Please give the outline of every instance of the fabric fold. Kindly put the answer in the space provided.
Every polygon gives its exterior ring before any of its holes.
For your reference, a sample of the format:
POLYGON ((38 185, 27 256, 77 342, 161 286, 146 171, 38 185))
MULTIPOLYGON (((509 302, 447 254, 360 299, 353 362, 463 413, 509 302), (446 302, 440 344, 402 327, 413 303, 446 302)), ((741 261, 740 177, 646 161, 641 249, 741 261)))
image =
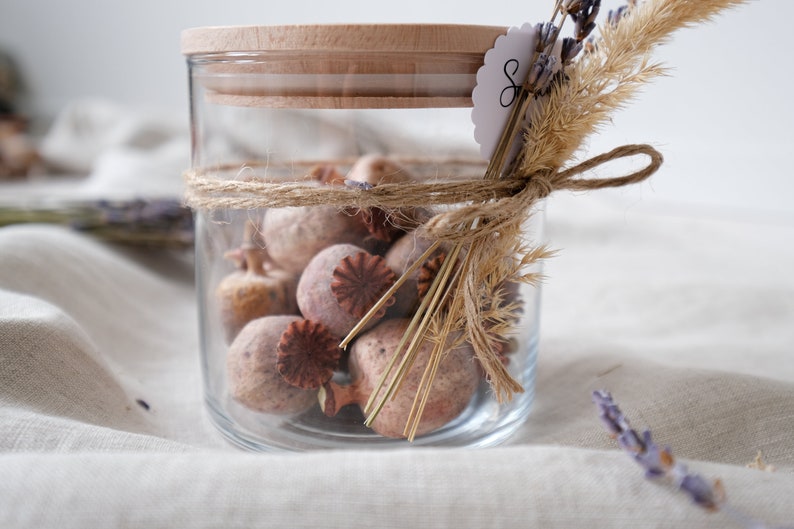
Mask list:
MULTIPOLYGON (((0 525, 6 527, 67 528, 95 527, 161 528, 184 527, 309 527, 390 528, 421 527, 493 528, 534 527, 547 529, 579 527, 629 528, 726 528, 735 524, 725 513, 709 513, 690 503, 689 497, 663 484, 645 481, 640 469, 623 454, 612 451, 585 450, 551 446, 528 446, 482 450, 407 450, 387 453, 338 451, 297 455, 256 455, 237 453, 202 452, 193 454, 66 454, 2 456, 0 464, 5 479, 0 482, 0 496, 18 508, 0 511, 0 525), (24 501, 31 494, 48 497, 46 510, 24 501)), ((720 477, 733 507, 755 518, 765 514, 767 524, 782 524, 794 518, 789 492, 794 488, 794 476, 723 465, 690 462, 690 467, 709 479, 720 477)))

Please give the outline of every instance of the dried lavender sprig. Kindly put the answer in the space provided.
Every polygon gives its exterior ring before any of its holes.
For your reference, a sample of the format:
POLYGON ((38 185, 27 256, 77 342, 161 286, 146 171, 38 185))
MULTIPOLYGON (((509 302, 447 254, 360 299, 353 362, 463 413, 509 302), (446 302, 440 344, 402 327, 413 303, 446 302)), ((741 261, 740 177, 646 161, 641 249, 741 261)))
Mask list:
MULTIPOLYGON (((620 447, 634 458, 645 470, 646 479, 668 479, 677 489, 686 493, 695 504, 709 511, 722 511, 749 529, 774 529, 759 522, 732 508, 727 502, 721 480, 710 482, 700 475, 690 472, 684 464, 675 460, 669 447, 660 448, 653 440, 650 430, 646 430, 640 435, 630 425, 628 420, 613 399, 611 394, 603 389, 592 392, 592 400, 597 405, 601 421, 612 437, 616 438, 620 447)), ((793 529, 781 527, 779 529, 793 529)))
POLYGON ((569 16, 575 22, 574 37, 566 37, 561 40, 560 60, 562 67, 554 75, 552 71, 556 68, 557 58, 550 64, 547 58, 557 40, 561 28, 556 26, 551 22, 536 25, 539 36, 536 52, 539 56, 532 69, 543 69, 545 76, 537 76, 545 81, 536 85, 536 93, 545 94, 554 77, 565 77, 565 69, 581 51, 584 47, 582 43, 596 27, 595 21, 600 7, 600 0, 568 0, 560 3, 560 10, 565 16, 569 16))
POLYGON ((0 226, 25 223, 43 223, 67 226, 77 231, 88 233, 104 240, 130 245, 179 248, 187 248, 193 245, 194 239, 193 217, 191 211, 183 206, 179 200, 171 199, 135 199, 131 200, 111 200, 40 202, 21 205, 0 205, 0 226))
MULTIPOLYGON (((557 0, 551 21, 535 25, 539 37, 534 51, 533 62, 528 73, 527 79, 519 94, 519 102, 514 107, 514 114, 511 119, 526 115, 528 105, 534 98, 547 95, 551 91, 552 83, 563 82, 567 79, 566 68, 571 65, 574 59, 585 47, 582 42, 596 27, 595 22, 602 0, 557 0), (578 22, 574 30, 575 36, 562 38, 559 59, 553 52, 560 35, 563 24, 568 17, 578 22), (559 14, 563 16, 559 24, 555 23, 559 14), (580 24, 586 21, 586 28, 580 24), (523 94, 523 103, 520 101, 523 94)), ((511 174, 522 164, 524 153, 522 149, 507 165, 505 174, 511 174)), ((516 120, 507 126, 506 131, 520 124, 526 129, 532 126, 530 122, 516 120)))

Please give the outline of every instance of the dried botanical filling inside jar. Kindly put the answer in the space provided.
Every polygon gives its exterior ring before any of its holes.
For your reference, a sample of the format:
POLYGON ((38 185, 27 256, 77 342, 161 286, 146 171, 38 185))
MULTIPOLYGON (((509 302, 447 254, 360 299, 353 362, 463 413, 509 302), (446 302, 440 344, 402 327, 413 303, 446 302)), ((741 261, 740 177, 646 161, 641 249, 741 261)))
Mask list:
MULTIPOLYGON (((226 350, 225 369, 229 397, 249 411, 274 416, 289 416, 317 409, 332 421, 341 414, 347 421, 352 409, 379 436, 401 438, 430 433, 454 421, 470 403, 485 378, 473 348, 460 328, 443 334, 432 328, 415 339, 411 361, 405 365, 398 385, 384 384, 384 373, 394 370, 395 355, 405 344, 421 307, 440 294, 436 280, 441 271, 453 278, 467 254, 451 252, 448 243, 439 244, 419 229, 435 212, 427 207, 375 208, 343 208, 324 205, 259 209, 242 223, 233 224, 239 244, 223 248, 225 272, 213 288, 215 318, 221 323, 226 350), (434 375, 431 391, 417 397, 431 371, 434 375)), ((340 186, 368 189, 379 185, 420 181, 424 178, 397 160, 379 155, 364 155, 345 165, 327 162, 307 168, 304 181, 315 187, 340 186)), ((508 277, 481 300, 486 314, 493 315, 493 353, 506 364, 518 343, 510 336, 523 312, 517 281, 508 277)), ((451 302, 449 298, 437 305, 436 312, 449 311, 451 302)))

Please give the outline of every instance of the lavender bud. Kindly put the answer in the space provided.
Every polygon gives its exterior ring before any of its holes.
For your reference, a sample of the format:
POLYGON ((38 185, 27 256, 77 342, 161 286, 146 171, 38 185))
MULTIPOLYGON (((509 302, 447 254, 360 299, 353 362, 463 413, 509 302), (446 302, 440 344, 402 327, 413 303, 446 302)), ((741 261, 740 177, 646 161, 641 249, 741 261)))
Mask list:
POLYGON ((608 23, 614 26, 618 24, 618 23, 628 12, 629 7, 625 5, 620 7, 616 10, 611 10, 608 12, 607 19, 608 23))
POLYGON ((613 404, 613 400, 612 396, 608 391, 604 390, 596 390, 592 392, 592 401, 599 406, 608 405, 613 404))
POLYGON ((536 24, 536 30, 538 33, 539 38, 536 47, 536 52, 541 53, 545 52, 548 48, 554 44, 554 41, 558 32, 558 28, 550 22, 536 24))
POLYGON ((586 21, 582 20, 578 20, 575 25, 574 33, 576 40, 580 42, 586 39, 595 28, 596 24, 592 22, 587 23, 586 21))
POLYGON ((536 61, 532 66, 527 80, 528 80, 530 86, 537 87, 540 79, 543 75, 548 55, 544 53, 540 53, 536 61))
POLYGON ((600 404, 601 413, 606 417, 607 417, 614 422, 619 426, 621 426, 624 419, 621 411, 615 403, 610 404, 606 403, 601 405, 600 404))
POLYGON ((529 82, 535 92, 544 92, 549 86, 554 75, 554 71, 558 61, 556 57, 541 53, 530 71, 529 82))
POLYGON ((578 42, 582 42, 596 27, 595 23, 601 4, 600 0, 584 0, 579 4, 579 9, 575 12, 570 12, 569 14, 575 23, 574 33, 578 42))
POLYGON ((571 5, 565 9, 568 15, 575 21, 582 21, 586 23, 590 22, 594 22, 600 8, 601 0, 581 0, 574 2, 570 2, 571 5))
POLYGON ((630 428, 629 430, 624 431, 619 435, 617 439, 619 446, 625 450, 636 453, 643 453, 646 448, 645 444, 636 432, 630 428))
POLYGON ((646 477, 651 479, 666 475, 675 466, 675 462, 669 448, 660 449, 657 444, 653 442, 651 432, 647 430, 643 432, 643 443, 645 447, 644 451, 634 455, 635 459, 646 471, 646 477))
POLYGON ((623 431, 620 427, 617 421, 614 420, 614 418, 603 412, 598 415, 604 425, 611 435, 616 436, 623 431))
POLYGON ((712 485, 701 476, 696 474, 688 474, 681 480, 680 489, 689 494, 695 504, 708 509, 717 509, 717 499, 712 485))
POLYGON ((563 39, 562 44, 561 57, 564 64, 568 64, 580 53, 584 46, 573 38, 567 37, 563 39))
POLYGON ((600 9, 601 4, 601 0, 590 0, 587 4, 587 6, 581 11, 586 14, 586 19, 588 23, 595 23, 598 14, 600 9))
POLYGON ((544 70, 544 76, 542 80, 542 85, 544 89, 548 88, 554 76, 554 73, 558 66, 559 60, 556 56, 550 56, 547 61, 546 66, 544 70))

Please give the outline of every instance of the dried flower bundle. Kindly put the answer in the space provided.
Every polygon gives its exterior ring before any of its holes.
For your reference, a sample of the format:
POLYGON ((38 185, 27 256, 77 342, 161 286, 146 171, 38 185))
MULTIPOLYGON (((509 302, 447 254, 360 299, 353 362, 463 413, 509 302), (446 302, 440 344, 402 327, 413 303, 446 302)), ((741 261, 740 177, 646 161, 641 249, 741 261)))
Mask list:
POLYGON ((655 443, 649 430, 643 431, 641 435, 631 427, 628 420, 615 402, 611 394, 603 389, 592 392, 592 399, 598 408, 600 418, 605 428, 623 450, 632 456, 637 463, 645 469, 645 475, 648 479, 667 482, 690 497, 694 504, 711 512, 722 511, 746 527, 754 529, 773 529, 757 521, 734 509, 728 504, 722 482, 718 479, 710 482, 701 475, 690 472, 685 464, 675 459, 669 447, 661 447, 655 443))
POLYGON ((630 4, 620 11, 620 16, 613 14, 609 23, 600 28, 600 36, 593 51, 574 63, 566 72, 567 81, 553 84, 547 101, 542 105, 534 106, 530 121, 532 125, 525 130, 525 146, 518 174, 528 175, 541 170, 555 171, 566 164, 589 136, 606 123, 614 112, 624 107, 636 96, 643 85, 666 73, 666 68, 652 61, 651 55, 656 47, 667 42, 676 30, 710 20, 723 10, 743 4, 746 0, 649 0, 635 5, 630 4))
MULTIPOLYGON (((652 0, 637 6, 635 1, 610 15, 597 44, 580 61, 573 60, 593 31, 601 0, 557 0, 550 23, 538 25, 539 37, 527 78, 520 89, 499 143, 486 171, 485 180, 511 179, 527 181, 526 188, 508 198, 461 208, 453 214, 437 215, 422 228, 440 240, 455 240, 454 254, 465 247, 465 257, 455 275, 450 274, 453 258, 443 264, 423 303, 402 345, 389 369, 398 366, 389 383, 387 370, 380 381, 389 387, 378 402, 372 402, 365 408, 371 421, 399 385, 402 376, 411 366, 417 340, 412 338, 433 329, 441 334, 435 341, 442 345, 451 331, 463 331, 474 350, 498 401, 508 400, 523 388, 508 372, 499 356, 499 341, 505 335, 493 333, 494 326, 505 331, 510 309, 503 306, 496 316, 487 314, 482 301, 498 297, 497 289, 507 277, 531 283, 538 277, 522 277, 520 271, 550 255, 549 250, 522 243, 521 230, 536 201, 562 186, 563 168, 589 135, 634 97, 641 86, 665 72, 664 68, 651 62, 650 54, 655 47, 665 42, 676 29, 707 20, 723 9, 740 4, 741 0, 709 0, 701 2, 652 0), (560 59, 554 52, 563 24, 568 17, 574 22, 574 36, 563 39, 560 59), (515 161, 508 160, 510 146, 520 130, 523 134, 524 144, 515 161), (564 68, 556 68, 559 60, 564 68)), ((425 382, 417 394, 417 412, 413 423, 406 426, 406 435, 411 439, 421 416, 421 403, 431 389, 435 360, 428 365, 425 382)), ((598 184, 621 185, 620 178, 598 184)), ((439 346, 432 355, 443 356, 443 349, 439 346)), ((585 189, 588 181, 580 181, 585 189)))
MULTIPOLYGON (((433 350, 415 398, 414 408, 404 433, 409 440, 414 438, 449 336, 458 331, 472 346, 499 403, 524 390, 521 384, 510 375, 499 352, 514 320, 515 307, 509 304, 501 306, 498 302, 505 281, 520 281, 533 284, 539 280, 538 275, 522 273, 532 264, 551 255, 546 247, 534 247, 525 243, 522 237, 522 227, 530 214, 530 208, 536 197, 528 196, 528 201, 506 209, 501 218, 494 214, 502 205, 493 204, 487 209, 469 208, 463 216, 437 216, 422 227, 439 240, 456 240, 451 252, 441 265, 410 325, 403 340, 394 352, 393 361, 383 373, 370 401, 364 409, 369 425, 401 384, 403 378, 413 364, 422 337, 432 329, 436 346, 433 350), (377 397, 396 364, 397 368, 381 397, 377 397), (459 255, 464 255, 458 267, 459 255)), ((485 173, 484 180, 495 180, 511 176, 502 174, 514 140, 535 97, 547 92, 554 81, 561 78, 558 62, 568 64, 581 49, 580 43, 595 27, 594 20, 600 5, 600 0, 581 1, 557 1, 551 22, 537 25, 538 40, 526 79, 519 88, 509 118, 485 173), (575 39, 566 39, 562 48, 563 57, 559 58, 555 52, 562 22, 555 23, 558 16, 572 18, 576 25, 575 39)), ((437 244, 428 249, 427 256, 438 248, 437 244)))

